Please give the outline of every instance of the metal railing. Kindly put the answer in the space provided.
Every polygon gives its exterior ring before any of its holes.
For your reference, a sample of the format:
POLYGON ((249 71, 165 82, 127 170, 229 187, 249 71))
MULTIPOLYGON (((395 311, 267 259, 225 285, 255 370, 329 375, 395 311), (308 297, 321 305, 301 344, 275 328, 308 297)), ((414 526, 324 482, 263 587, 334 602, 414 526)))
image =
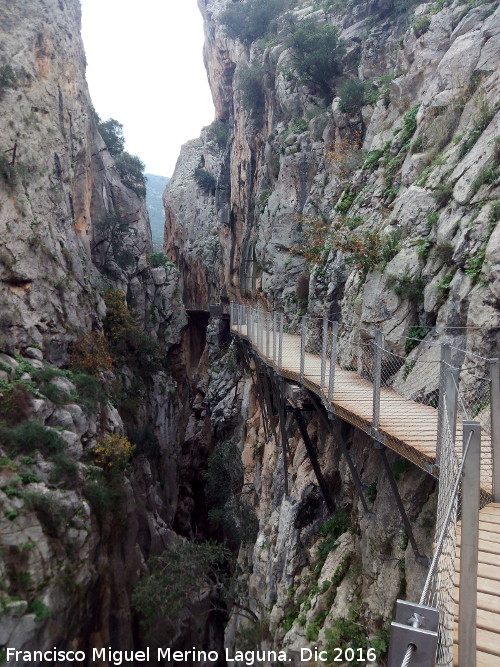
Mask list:
MULTIPOLYGON (((430 603, 439 611, 439 622, 435 632, 437 647, 437 665, 451 667, 453 663, 453 607, 457 521, 463 511, 462 535, 472 527, 472 537, 468 536, 468 551, 461 550, 471 569, 475 557, 477 570, 477 538, 473 537, 479 509, 492 501, 500 502, 500 363, 498 359, 488 359, 447 343, 417 346, 407 355, 391 351, 380 330, 342 324, 327 319, 305 316, 289 318, 284 313, 268 313, 248 305, 231 303, 230 308, 231 330, 249 341, 261 359, 283 377, 297 381, 317 394, 327 409, 371 435, 375 440, 392 449, 440 480, 434 555, 420 604, 429 618, 433 616, 430 603), (408 420, 415 404, 422 406, 418 413, 420 422, 413 431, 407 426, 408 437, 393 427, 394 415, 401 414, 408 420), (477 481, 477 500, 470 492, 474 485, 468 484, 467 503, 462 506, 459 481, 464 477, 477 481)), ((463 583, 460 612, 463 633, 472 627, 476 581, 469 577, 463 583)), ((401 661, 390 665, 434 664, 416 661, 414 645, 410 640, 401 661)), ((472 649, 464 649, 464 642, 475 647, 475 642, 469 637, 461 639, 462 665, 468 665, 472 649)), ((430 633, 414 619, 412 632, 430 633)), ((405 350, 404 340, 398 345, 391 341, 392 348, 405 350)))

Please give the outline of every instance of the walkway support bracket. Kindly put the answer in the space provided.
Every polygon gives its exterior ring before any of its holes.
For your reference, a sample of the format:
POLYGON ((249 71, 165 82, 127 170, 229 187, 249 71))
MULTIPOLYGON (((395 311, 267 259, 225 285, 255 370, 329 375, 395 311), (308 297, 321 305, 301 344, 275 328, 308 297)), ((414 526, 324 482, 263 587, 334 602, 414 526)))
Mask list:
POLYGON ((399 511, 402 520, 416 559, 419 563, 428 567, 430 563, 430 559, 426 556, 421 554, 418 548, 413 532, 412 527, 403 504, 396 482, 392 473, 391 467, 387 459, 386 448, 382 446, 375 448, 379 449, 383 464, 388 477, 389 483, 399 511))
POLYGON ((361 501, 365 514, 370 518, 374 518, 374 514, 369 509, 364 493, 363 485, 357 471, 340 431, 335 432, 332 422, 335 418, 334 414, 329 413, 327 419, 322 412, 312 391, 308 390, 309 397, 326 430, 331 434, 339 445, 341 452, 345 458, 351 474, 352 479, 361 501))
POLYGON ((470 443, 464 463, 462 482, 462 506, 461 529, 460 568, 458 627, 458 667, 469 667, 476 664, 477 639, 476 635, 477 619, 477 585, 478 563, 479 528, 480 487, 481 427, 480 421, 463 421, 463 442, 464 452, 470 437, 470 443))
POLYGON ((309 437, 305 421, 300 409, 294 407, 293 411, 303 440, 309 457, 318 482, 327 506, 330 513, 333 513, 335 508, 333 501, 330 495, 328 487, 321 471, 314 447, 309 437))

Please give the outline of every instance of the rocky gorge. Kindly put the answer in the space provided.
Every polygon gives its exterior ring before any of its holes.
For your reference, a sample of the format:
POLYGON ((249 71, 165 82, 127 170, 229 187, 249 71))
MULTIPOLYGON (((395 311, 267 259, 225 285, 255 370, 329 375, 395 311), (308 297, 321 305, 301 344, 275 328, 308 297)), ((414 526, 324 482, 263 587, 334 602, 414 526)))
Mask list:
MULTIPOLYGON (((431 360, 438 337, 481 356, 498 357, 499 297, 499 107, 500 9, 497 2, 447 0, 425 3, 409 0, 319 1, 198 0, 206 35, 204 57, 216 111, 216 121, 183 148, 165 195, 165 253, 154 253, 142 190, 107 143, 87 90, 77 0, 0 2, 0 137, 0 273, 2 305, 0 315, 0 646, 28 650, 52 648, 137 650, 160 647, 214 649, 224 665, 223 650, 285 651, 292 664, 300 664, 301 649, 345 647, 376 651, 369 664, 385 665, 389 624, 397 597, 418 598, 427 571, 408 545, 388 479, 381 474, 379 455, 366 433, 336 419, 328 430, 318 415, 309 416, 307 428, 335 507, 327 509, 299 431, 287 420, 289 443, 288 492, 283 479, 283 454, 266 429, 256 387, 242 347, 229 336, 226 318, 209 317, 209 304, 241 301, 284 313, 291 328, 305 315, 334 318, 347 326, 380 327, 392 353, 431 360), (349 450, 371 508, 365 513, 341 448, 349 450)), ((422 553, 431 553, 437 494, 435 478, 390 452, 389 460, 422 553)), ((433 377, 422 390, 433 391, 433 377)))

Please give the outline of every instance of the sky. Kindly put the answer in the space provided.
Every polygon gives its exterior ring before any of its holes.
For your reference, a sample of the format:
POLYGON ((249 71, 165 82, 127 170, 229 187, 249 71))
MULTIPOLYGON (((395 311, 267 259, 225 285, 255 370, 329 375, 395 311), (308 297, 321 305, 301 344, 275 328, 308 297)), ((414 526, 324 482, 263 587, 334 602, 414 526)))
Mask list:
POLYGON ((127 151, 138 156, 146 165, 146 172, 171 177, 183 143, 199 136, 201 128, 214 120, 214 110, 202 57, 203 36, 202 19, 195 0, 86 0, 82 0, 82 31, 87 60, 87 78, 94 107, 102 119, 114 118, 123 124, 127 151))

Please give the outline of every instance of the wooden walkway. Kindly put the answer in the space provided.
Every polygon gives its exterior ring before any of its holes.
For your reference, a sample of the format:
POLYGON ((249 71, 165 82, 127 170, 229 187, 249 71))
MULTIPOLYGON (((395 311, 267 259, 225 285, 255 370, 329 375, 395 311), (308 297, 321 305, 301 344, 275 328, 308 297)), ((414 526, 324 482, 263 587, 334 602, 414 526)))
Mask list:
MULTIPOLYGON (((480 511, 480 534, 477 625, 477 667, 500 667, 500 504, 491 503, 480 511)), ((382 387, 380 401, 380 422, 377 437, 383 444, 430 473, 437 476, 438 472, 435 466, 438 418, 437 409, 406 399, 393 390, 382 387)), ((372 435, 373 397, 373 385, 353 371, 335 367, 334 393, 331 408, 337 416, 372 435)), ((284 377, 303 384, 320 396, 324 403, 328 403, 328 389, 321 387, 321 357, 306 352, 302 383, 300 377, 301 336, 283 333, 281 366, 274 361, 274 347, 273 332, 269 333, 269 346, 264 333, 262 349, 254 347, 265 363, 274 367, 284 377)), ((492 487, 491 471, 488 465, 481 469, 481 488, 489 494, 492 487)), ((233 334, 248 340, 246 325, 242 325, 240 331, 233 325, 231 330, 233 334)), ((460 550, 458 549, 455 567, 455 577, 457 583, 460 570, 460 550)), ((462 429, 457 429, 457 452, 462 450, 462 429)), ((481 446, 483 451, 491 448, 491 443, 483 433, 481 446)), ((460 523, 457 529, 457 540, 460 545, 460 523)), ((458 585, 455 590, 455 603, 459 596, 458 585)), ((455 664, 457 664, 457 646, 455 645, 455 664)))

